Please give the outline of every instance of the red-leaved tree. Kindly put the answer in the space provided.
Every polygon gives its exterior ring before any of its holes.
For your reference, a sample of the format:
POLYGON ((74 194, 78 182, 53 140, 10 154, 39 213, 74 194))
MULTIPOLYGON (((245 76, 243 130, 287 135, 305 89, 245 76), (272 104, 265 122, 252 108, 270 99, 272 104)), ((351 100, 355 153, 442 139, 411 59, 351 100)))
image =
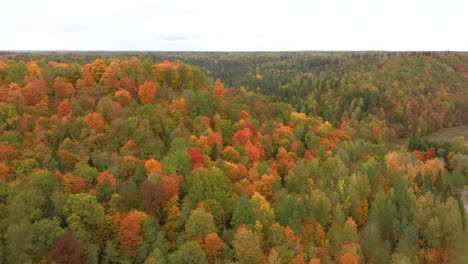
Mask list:
POLYGON ((61 102, 57 108, 57 116, 61 118, 62 117, 64 117, 70 114, 71 113, 71 109, 68 103, 66 102, 61 102))
POLYGON ((80 242, 75 238, 73 232, 67 232, 62 235, 55 240, 51 246, 51 249, 49 253, 50 256, 53 261, 58 264, 83 264, 88 263, 88 258, 84 250, 81 246, 80 242))
POLYGON ((143 203, 145 207, 146 212, 149 214, 153 214, 155 210, 158 205, 162 205, 167 198, 167 194, 165 190, 161 184, 153 183, 149 181, 144 181, 141 185, 141 190, 143 198, 143 203))

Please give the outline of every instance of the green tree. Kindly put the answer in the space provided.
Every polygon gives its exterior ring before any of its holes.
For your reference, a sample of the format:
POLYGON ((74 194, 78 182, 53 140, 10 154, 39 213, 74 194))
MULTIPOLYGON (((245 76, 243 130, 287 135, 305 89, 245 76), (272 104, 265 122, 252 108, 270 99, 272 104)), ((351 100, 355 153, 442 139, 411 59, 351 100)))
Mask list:
POLYGON ((253 264, 260 263, 261 259, 262 259, 263 253, 261 249, 259 240, 251 231, 246 228, 240 228, 235 235, 233 241, 233 245, 235 252, 235 256, 240 264, 253 264))
POLYGON ((186 235, 188 239, 203 238, 208 234, 217 232, 216 227, 214 223, 214 219, 212 214, 207 212, 204 208, 198 208, 193 210, 190 215, 187 221, 185 228, 186 235))
POLYGON ((31 227, 32 233, 31 240, 33 244, 33 254, 35 257, 36 262, 46 256, 49 249, 55 239, 62 235, 66 231, 61 227, 58 217, 53 219, 43 219, 34 223, 31 227))
POLYGON ((217 201, 222 205, 225 212, 232 212, 232 205, 233 193, 231 183, 228 177, 224 171, 218 168, 214 167, 209 170, 210 171, 198 170, 194 173, 196 174, 189 175, 184 183, 183 189, 186 189, 188 195, 193 202, 198 203, 207 200, 211 199, 217 201))
POLYGON ((109 179, 105 179, 103 183, 98 186, 97 200, 100 202, 105 202, 110 200, 112 196, 115 192, 115 185, 114 187, 109 179))
POLYGON ((313 131, 309 130, 305 135, 305 143, 308 149, 318 149, 320 145, 320 137, 316 135, 313 131))
POLYGON ((176 139, 171 143, 171 147, 168 154, 162 159, 161 163, 164 172, 168 174, 187 175, 189 174, 191 166, 190 160, 190 156, 186 150, 185 144, 181 139, 176 139))
POLYGON ((19 63, 14 63, 10 65, 8 73, 6 77, 6 81, 9 83, 15 83, 22 86, 24 77, 28 75, 28 70, 26 64, 22 62, 17 62, 19 63))
POLYGON ((32 242, 32 227, 30 223, 24 220, 23 221, 15 223, 10 224, 5 234, 7 254, 7 263, 32 263, 33 259, 32 255, 34 246, 32 242))
POLYGON ((187 264, 207 264, 208 262, 206 258, 206 254, 205 253, 199 244, 193 241, 188 241, 180 247, 176 252, 171 255, 169 263, 174 264, 182 263, 187 264))
POLYGON ((94 237, 93 235, 97 229, 97 225, 103 221, 104 215, 104 210, 101 204, 98 203, 96 197, 88 194, 81 193, 79 194, 71 195, 67 200, 64 206, 63 211, 66 217, 66 221, 69 226, 69 229, 74 232, 79 240, 84 241, 94 241, 94 237))
POLYGON ((231 224, 234 228, 238 228, 240 225, 244 224, 250 227, 251 229, 254 226, 256 219, 254 212, 248 198, 245 195, 238 199, 236 208, 235 209, 231 220, 231 224))
POLYGON ((111 264, 118 263, 120 262, 119 253, 116 245, 111 241, 109 241, 106 245, 106 246, 103 253, 102 262, 104 264, 111 264))
POLYGON ((75 165, 75 168, 73 172, 73 175, 84 178, 88 183, 94 183, 97 177, 99 177, 99 172, 96 168, 89 166, 89 164, 84 162, 80 162, 75 165))
POLYGON ((275 217, 273 209, 271 207, 270 203, 266 200, 264 196, 263 196, 257 192, 255 193, 254 193, 249 202, 254 213, 256 220, 259 220, 262 224, 265 229, 269 227, 270 225, 274 223, 275 217))
POLYGON ((11 104, 0 103, 0 130, 9 129, 14 129, 16 128, 16 124, 19 119, 19 116, 17 110, 15 106, 11 104))

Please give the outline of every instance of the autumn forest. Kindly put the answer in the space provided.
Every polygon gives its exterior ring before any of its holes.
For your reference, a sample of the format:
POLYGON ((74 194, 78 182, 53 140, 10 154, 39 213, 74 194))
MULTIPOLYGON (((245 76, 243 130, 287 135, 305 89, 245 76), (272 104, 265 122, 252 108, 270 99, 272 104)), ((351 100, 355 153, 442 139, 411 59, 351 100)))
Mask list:
POLYGON ((82 264, 86 263, 203 264, 354 264, 459 263, 461 245, 468 226, 463 196, 468 188, 468 137, 454 136, 433 140, 427 136, 449 128, 468 129, 468 54, 451 52, 79 52, 0 52, 0 263, 31 263, 82 264))

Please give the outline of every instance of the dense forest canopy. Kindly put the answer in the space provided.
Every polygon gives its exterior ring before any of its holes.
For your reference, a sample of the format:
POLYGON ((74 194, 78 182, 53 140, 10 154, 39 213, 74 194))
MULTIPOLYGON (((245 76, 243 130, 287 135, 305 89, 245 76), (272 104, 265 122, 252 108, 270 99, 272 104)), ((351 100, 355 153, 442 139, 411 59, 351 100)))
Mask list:
POLYGON ((456 257, 453 249, 466 228, 466 215, 460 193, 468 182, 468 142, 462 136, 444 142, 433 142, 419 137, 443 128, 468 124, 468 55, 463 53, 305 52, 269 53, 174 53, 152 52, 133 53, 93 52, 73 53, 0 53, 0 263, 250 263, 441 263, 451 261, 456 257), (408 145, 399 145, 399 138, 411 138, 408 145))
MULTIPOLYGON (((276 101, 289 103, 301 112, 320 117, 336 126, 351 119, 369 121, 377 119, 383 121, 400 137, 421 136, 443 128, 468 123, 468 104, 466 84, 468 54, 448 52, 441 53, 433 52, 249 52, 234 53, 208 52, 203 53, 191 52, 158 52, 116 53, 108 52, 107 58, 127 59, 131 57, 136 57, 149 64, 166 60, 179 61, 199 66, 204 73, 216 79, 220 79, 230 87, 238 88, 243 87, 250 91, 268 95, 276 101)), ((26 53, 22 56, 27 59, 42 59, 68 63, 77 62, 81 64, 89 63, 100 57, 102 52, 70 54, 26 53)))

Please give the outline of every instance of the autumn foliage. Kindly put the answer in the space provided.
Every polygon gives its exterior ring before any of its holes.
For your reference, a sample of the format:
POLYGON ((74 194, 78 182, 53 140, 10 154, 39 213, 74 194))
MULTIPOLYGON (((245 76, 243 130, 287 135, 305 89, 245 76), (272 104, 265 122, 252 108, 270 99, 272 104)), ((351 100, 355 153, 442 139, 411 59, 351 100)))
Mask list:
POLYGON ((244 264, 289 263, 444 263, 455 262, 458 239, 465 229, 463 205, 458 193, 467 182, 468 146, 465 137, 453 137, 432 141, 441 134, 428 135, 442 128, 466 125, 468 118, 466 112, 467 54, 453 52, 423 53, 365 52, 351 53, 293 52, 231 53, 163 52, 59 53, 0 53, 0 263, 235 263, 244 264))
POLYGON ((217 80, 215 83, 215 87, 213 89, 213 95, 221 96, 225 96, 225 90, 224 85, 221 81, 217 80))
POLYGON ((70 97, 76 93, 75 89, 72 83, 67 82, 66 78, 61 77, 57 77, 54 81, 53 87, 54 93, 55 96, 57 100, 62 100, 70 97))
POLYGON ((340 257, 339 263, 342 264, 358 264, 358 260, 357 259, 353 254, 348 252, 349 253, 347 253, 340 257))
POLYGON ((106 171, 104 171, 96 178, 98 185, 100 185, 104 183, 104 181, 108 180, 110 182, 111 186, 116 187, 116 181, 113 175, 106 171))
POLYGON ((84 264, 88 263, 88 257, 82 247, 80 242, 75 238, 73 232, 67 232, 55 240, 53 243, 49 254, 52 260, 59 264, 84 264))
POLYGON ((98 113, 90 113, 85 117, 87 125, 91 128, 96 130, 98 132, 102 131, 105 123, 103 117, 98 113))
POLYGON ((158 183, 154 183, 149 181, 144 181, 141 185, 142 198, 145 209, 148 214, 152 214, 156 211, 157 207, 157 206, 161 205, 165 202, 168 197, 168 195, 162 185, 158 183))
POLYGON ((60 117, 64 117, 70 114, 71 113, 71 109, 68 103, 66 102, 61 102, 58 107, 57 110, 57 116, 60 117))
POLYGON ((138 89, 138 93, 141 103, 144 104, 152 103, 154 100, 155 94, 157 89, 153 81, 148 81, 141 85, 140 85, 138 89))
POLYGON ((223 243, 221 239, 218 235, 217 233, 212 233, 207 235, 204 239, 203 248, 205 250, 207 257, 209 263, 216 263, 217 259, 219 259, 220 255, 220 251, 223 245, 223 243))
POLYGON ((13 176, 10 172, 10 168, 4 163, 0 163, 0 178, 3 179, 8 180, 13 176))
POLYGON ((150 160, 145 161, 144 167, 146 171, 146 175, 149 176, 153 174, 159 174, 163 173, 162 167, 160 162, 154 159, 150 159, 150 160))
POLYGON ((188 152, 191 158, 191 160, 190 160, 193 167, 199 167, 203 165, 204 159, 203 155, 197 150, 189 150, 186 152, 188 152))
POLYGON ((131 93, 126 90, 125 90, 122 89, 116 92, 115 91, 115 96, 118 101, 123 105, 127 105, 131 102, 132 98, 131 93))
POLYGON ((141 235, 141 231, 142 225, 147 218, 147 215, 143 212, 135 210, 129 213, 129 214, 122 217, 118 234, 118 238, 120 243, 119 247, 121 251, 130 253, 134 257, 136 257, 136 250, 140 247, 143 242, 143 236, 141 235))

